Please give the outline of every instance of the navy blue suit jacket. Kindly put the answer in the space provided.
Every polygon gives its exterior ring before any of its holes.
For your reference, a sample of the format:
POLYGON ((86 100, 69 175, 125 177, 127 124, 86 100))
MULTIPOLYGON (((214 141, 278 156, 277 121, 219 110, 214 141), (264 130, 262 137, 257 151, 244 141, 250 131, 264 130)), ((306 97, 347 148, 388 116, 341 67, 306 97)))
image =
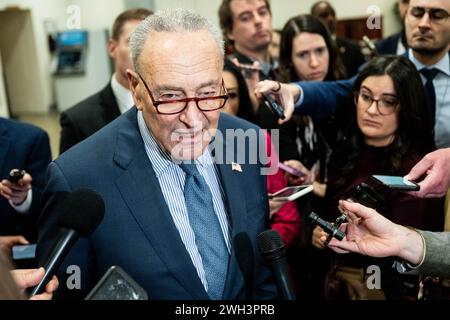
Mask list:
POLYGON ((403 30, 390 36, 384 39, 379 40, 376 44, 375 43, 377 53, 381 55, 392 54, 397 54, 397 49, 399 41, 403 41, 402 42, 406 50, 408 50, 408 46, 406 42, 406 37, 404 33, 405 31, 403 30))
POLYGON ((4 179, 8 177, 10 170, 16 168, 26 170, 32 177, 33 200, 32 205, 28 213, 24 214, 20 214, 13 209, 5 198, 0 197, 0 235, 17 235, 21 234, 31 241, 35 241, 37 232, 37 219, 40 208, 40 200, 45 184, 45 173, 48 165, 51 161, 51 154, 48 135, 43 130, 28 124, 22 123, 12 120, 0 118, 0 179, 4 179))
MULTIPOLYGON (((304 99, 302 105, 296 109, 296 113, 304 114, 316 117, 326 117, 334 114, 338 107, 353 104, 351 93, 357 76, 350 79, 331 82, 299 82, 302 88, 304 95, 304 99)), ((407 53, 405 53, 404 57, 407 57, 407 53)), ((450 56, 450 51, 448 55, 450 56)))
MULTIPOLYGON (((156 176, 145 150, 136 119, 137 109, 132 109, 95 134, 66 152, 49 166, 48 181, 44 196, 47 204, 41 216, 38 249, 38 257, 42 261, 57 235, 57 204, 64 194, 82 187, 93 189, 103 197, 106 205, 105 217, 100 225, 88 239, 79 239, 65 260, 59 274, 61 298, 84 298, 107 269, 114 264, 120 266, 147 291, 150 299, 209 299, 173 221, 156 176), (81 290, 66 290, 66 267, 74 264, 81 268, 81 290)), ((226 197, 226 202, 232 226, 232 250, 223 299, 271 299, 277 295, 268 269, 262 266, 256 243, 257 235, 268 227, 268 205, 265 181, 267 177, 259 175, 260 165, 242 164, 242 173, 233 170, 231 165, 217 164, 226 197)), ((247 129, 256 127, 240 119, 226 115, 220 115, 219 130, 239 128, 247 129)))

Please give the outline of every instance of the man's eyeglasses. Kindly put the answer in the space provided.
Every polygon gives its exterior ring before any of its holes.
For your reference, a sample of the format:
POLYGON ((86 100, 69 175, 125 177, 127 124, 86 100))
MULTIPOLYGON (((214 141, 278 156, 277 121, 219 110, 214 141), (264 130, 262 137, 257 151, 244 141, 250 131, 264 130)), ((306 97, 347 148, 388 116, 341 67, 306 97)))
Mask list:
POLYGON ((382 115, 389 115, 394 113, 397 109, 399 105, 399 100, 393 97, 385 96, 379 99, 375 99, 367 92, 362 91, 354 93, 355 99, 355 104, 364 108, 368 110, 372 105, 375 101, 378 112, 382 115))
POLYGON ((228 98, 228 95, 222 78, 222 88, 224 93, 223 95, 202 97, 196 97, 180 99, 166 100, 156 100, 151 92, 151 91, 142 76, 138 73, 139 77, 144 84, 145 87, 153 104, 157 110, 158 113, 168 115, 180 113, 185 109, 190 101, 195 101, 196 105, 200 110, 205 112, 217 110, 223 108, 228 98))
POLYGON ((427 13, 431 22, 438 24, 440 24, 445 23, 449 16, 449 13, 443 9, 437 8, 431 8, 427 9, 422 7, 410 7, 407 12, 408 16, 413 19, 418 20, 422 19, 426 12, 427 13))

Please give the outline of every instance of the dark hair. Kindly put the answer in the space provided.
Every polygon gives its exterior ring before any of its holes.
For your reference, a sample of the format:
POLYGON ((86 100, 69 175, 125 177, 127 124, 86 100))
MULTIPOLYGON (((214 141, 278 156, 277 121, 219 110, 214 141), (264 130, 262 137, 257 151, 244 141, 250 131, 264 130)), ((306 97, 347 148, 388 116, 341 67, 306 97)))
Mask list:
POLYGON ((235 77, 237 81, 239 94, 239 106, 238 111, 236 116, 246 120, 250 122, 255 123, 256 119, 256 116, 252 108, 251 100, 249 94, 248 87, 244 78, 241 71, 234 63, 227 59, 225 59, 224 66, 224 71, 228 71, 232 73, 235 77))
POLYGON ((419 149, 421 153, 430 151, 430 141, 433 141, 433 130, 431 127, 431 115, 427 106, 427 102, 426 93, 419 74, 413 63, 408 59, 402 56, 387 55, 372 60, 359 74, 354 84, 354 91, 359 91, 362 83, 365 79, 371 76, 375 76, 388 75, 392 79, 399 103, 400 107, 399 112, 399 121, 395 139, 392 144, 393 148, 400 150, 413 146, 419 149))
MULTIPOLYGON (((231 9, 231 4, 230 6, 232 0, 222 0, 222 2, 220 6, 218 11, 220 26, 222 30, 224 37, 227 41, 230 41, 227 36, 227 34, 231 32, 233 28, 233 13, 231 9)), ((265 3, 270 13, 271 13, 271 9, 269 0, 264 0, 265 3)))
POLYGON ((112 29, 112 34, 111 38, 117 41, 118 41, 122 32, 124 24, 129 21, 134 20, 143 20, 150 15, 154 13, 153 12, 147 9, 143 8, 137 8, 133 9, 127 10, 121 13, 115 20, 112 29))
MULTIPOLYGON (((387 55, 378 57, 370 61, 359 74, 354 84, 354 92, 359 91, 364 80, 372 76, 388 75, 392 80, 399 103, 398 126, 393 142, 386 149, 386 156, 389 160, 386 174, 399 175, 403 159, 408 153, 413 152, 421 156, 434 149, 433 131, 431 127, 431 116, 427 102, 426 93, 419 74, 412 62, 402 56, 387 55)), ((358 126, 354 125, 355 131, 344 140, 333 156, 340 177, 336 182, 336 187, 344 185, 346 180, 355 167, 357 159, 364 145, 364 137, 358 126)), ((352 121, 356 122, 356 108, 352 108, 352 121)))
POLYGON ((310 11, 311 15, 317 16, 316 15, 315 13, 318 7, 323 4, 327 6, 329 8, 335 13, 335 10, 331 4, 327 1, 319 1, 315 3, 311 6, 311 7, 310 11))
POLYGON ((296 36, 303 32, 318 34, 323 37, 330 55, 329 68, 325 80, 336 80, 346 78, 346 70, 339 56, 338 50, 327 29, 321 21, 311 15, 298 15, 288 20, 283 29, 282 32, 280 44, 280 77, 282 81, 287 82, 300 81, 292 63, 292 59, 293 41, 296 36))

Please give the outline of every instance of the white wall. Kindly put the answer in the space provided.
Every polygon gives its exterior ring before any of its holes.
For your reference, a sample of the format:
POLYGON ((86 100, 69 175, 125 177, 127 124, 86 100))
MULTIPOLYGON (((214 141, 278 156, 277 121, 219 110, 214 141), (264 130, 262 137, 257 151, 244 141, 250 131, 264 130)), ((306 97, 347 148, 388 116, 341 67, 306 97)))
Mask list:
POLYGON ((45 24, 49 22, 58 30, 65 30, 67 26, 67 22, 71 16, 71 12, 66 11, 71 4, 80 7, 80 27, 90 30, 109 29, 117 15, 125 9, 124 0, 98 0, 94 1, 80 0, 0 0, 0 10, 10 7, 18 7, 31 10, 33 27, 36 41, 36 52, 31 53, 37 56, 39 67, 39 80, 42 84, 42 91, 38 93, 40 97, 33 97, 37 103, 34 105, 32 110, 20 110, 20 112, 33 113, 46 113, 51 105, 54 103, 54 97, 50 64, 51 58, 48 50, 45 24))
POLYGON ((28 110, 25 112, 34 113, 42 113, 47 112, 48 109, 53 102, 53 96, 51 84, 50 69, 50 58, 48 53, 46 36, 44 28, 44 21, 48 19, 53 19, 56 23, 61 25, 64 18, 65 6, 64 1, 52 0, 41 0, 37 1, 31 0, 0 0, 0 10, 12 6, 18 7, 31 10, 33 29, 35 37, 36 49, 32 54, 36 56, 39 64, 39 79, 42 84, 42 91, 38 93, 41 96, 34 99, 39 103, 35 104, 32 110, 28 110))
MULTIPOLYGON (((125 10, 125 5, 123 0, 94 0, 96 1, 88 0, 65 0, 66 6, 72 5, 76 5, 80 8, 81 18, 81 29, 93 30, 106 29, 110 30, 113 23, 115 19, 121 12, 125 10)), ((56 0, 49 0, 54 1, 56 0)))

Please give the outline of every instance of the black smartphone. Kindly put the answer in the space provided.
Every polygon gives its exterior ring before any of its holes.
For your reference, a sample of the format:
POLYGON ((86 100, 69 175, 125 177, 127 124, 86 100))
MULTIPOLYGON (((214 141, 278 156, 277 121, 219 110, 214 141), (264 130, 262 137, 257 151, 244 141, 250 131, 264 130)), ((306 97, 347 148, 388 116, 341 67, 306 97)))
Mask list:
POLYGON ((16 169, 12 169, 9 174, 8 180, 13 183, 17 183, 20 179, 22 179, 26 172, 25 171, 25 170, 16 169))
POLYGON ((117 266, 111 266, 108 270, 84 300, 148 300, 148 296, 145 290, 138 284, 121 268, 117 266))
POLYGON ((417 184, 413 182, 407 180, 400 176, 375 175, 371 175, 371 179, 376 182, 383 185, 392 190, 409 191, 416 191, 420 190, 420 186, 417 184))
POLYGON ((285 119, 284 110, 281 106, 280 106, 271 98, 269 94, 265 93, 262 93, 263 97, 264 97, 266 106, 274 112, 277 117, 281 119, 285 119))

